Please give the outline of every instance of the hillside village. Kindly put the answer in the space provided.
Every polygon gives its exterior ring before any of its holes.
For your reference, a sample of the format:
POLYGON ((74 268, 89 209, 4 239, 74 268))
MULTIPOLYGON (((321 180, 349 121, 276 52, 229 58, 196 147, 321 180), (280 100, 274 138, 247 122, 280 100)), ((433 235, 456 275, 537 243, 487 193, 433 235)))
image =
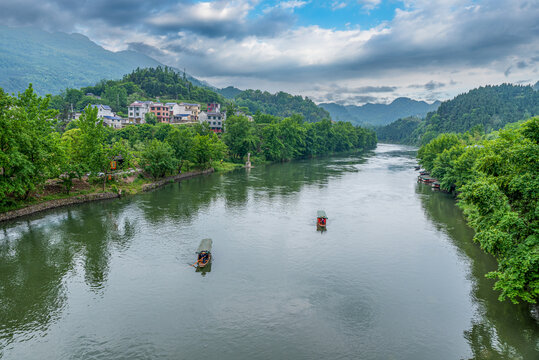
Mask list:
MULTIPOLYGON (((209 129, 216 133, 222 133, 224 128, 224 122, 226 119, 226 112, 222 111, 221 104, 217 103, 207 103, 205 112, 201 110, 201 104, 195 103, 176 103, 172 102, 164 103, 148 101, 135 101, 128 106, 127 118, 119 116, 114 112, 110 106, 101 104, 89 105, 93 108, 97 108, 98 112, 98 118, 103 119, 103 125, 111 127, 115 129, 120 129, 130 125, 138 125, 146 123, 149 116, 154 116, 157 123, 178 124, 182 124, 189 125, 199 123, 208 123, 209 129)), ((250 121, 254 121, 252 117, 239 111, 235 114, 246 116, 250 121)), ((76 113, 75 120, 82 114, 76 113)))

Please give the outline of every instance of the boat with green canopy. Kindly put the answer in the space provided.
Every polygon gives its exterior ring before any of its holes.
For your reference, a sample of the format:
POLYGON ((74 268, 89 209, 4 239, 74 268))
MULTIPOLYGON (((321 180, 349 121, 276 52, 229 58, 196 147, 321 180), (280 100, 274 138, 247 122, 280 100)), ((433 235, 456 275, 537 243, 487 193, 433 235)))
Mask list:
POLYGON ((317 213, 317 228, 320 229, 326 229, 327 216, 324 210, 318 210, 317 213))
POLYGON ((201 241, 196 252, 197 254, 197 260, 194 266, 198 266, 200 268, 204 267, 210 263, 212 257, 211 253, 212 247, 212 239, 208 238, 202 240, 201 241))

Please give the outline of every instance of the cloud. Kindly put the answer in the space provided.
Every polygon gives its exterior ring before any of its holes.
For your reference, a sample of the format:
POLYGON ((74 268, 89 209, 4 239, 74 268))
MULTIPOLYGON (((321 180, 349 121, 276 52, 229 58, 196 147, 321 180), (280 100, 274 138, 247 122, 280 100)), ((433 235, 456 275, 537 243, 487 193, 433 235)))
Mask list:
POLYGON ((358 0, 358 3, 363 6, 361 7, 366 10, 372 10, 376 8, 381 2, 381 0, 358 0))
POLYGON ((214 38, 240 39, 251 36, 272 37, 288 29, 295 23, 296 19, 290 10, 303 6, 309 2, 303 1, 294 1, 282 2, 277 6, 266 9, 262 14, 254 17, 249 17, 257 2, 252 0, 226 1, 221 0, 213 2, 201 2, 189 4, 179 4, 170 8, 165 8, 155 13, 146 19, 145 23, 150 31, 172 37, 179 32, 189 32, 199 36, 214 38))
POLYGON ((294 0, 290 1, 286 1, 280 2, 278 6, 283 9, 291 9, 300 8, 304 6, 309 3, 311 2, 309 1, 303 1, 294 0))
POLYGON ((334 11, 341 9, 342 9, 348 6, 348 3, 343 1, 334 1, 331 5, 331 9, 334 11))
POLYGON ((446 86, 446 84, 441 82, 437 82, 433 80, 432 80, 425 84, 413 84, 408 86, 409 88, 413 88, 424 89, 430 91, 446 86))
MULTIPOLYGON (((306 6, 309 1, 281 1, 270 7, 257 0, 212 1, 162 0, 157 3, 139 0, 98 0, 81 2, 69 0, 20 0, 16 1, 0 1, 0 23, 11 25, 34 25, 45 29, 81 32, 109 49, 118 50, 130 49, 145 53, 173 66, 183 68, 207 80, 247 87, 263 86, 323 97, 324 93, 336 90, 330 85, 339 82, 343 89, 342 96, 355 101, 351 96, 402 95, 431 96, 432 92, 443 87, 444 94, 457 93, 463 88, 472 84, 482 85, 497 80, 503 81, 524 79, 539 71, 539 8, 536 1, 524 0, 403 0, 404 5, 395 9, 394 17, 370 27, 359 27, 358 23, 340 28, 297 21, 299 15, 293 10, 306 6)), ((319 6, 336 10, 347 6, 371 10, 381 5, 381 0, 350 1, 336 0, 323 5, 312 2, 309 7, 319 6)))

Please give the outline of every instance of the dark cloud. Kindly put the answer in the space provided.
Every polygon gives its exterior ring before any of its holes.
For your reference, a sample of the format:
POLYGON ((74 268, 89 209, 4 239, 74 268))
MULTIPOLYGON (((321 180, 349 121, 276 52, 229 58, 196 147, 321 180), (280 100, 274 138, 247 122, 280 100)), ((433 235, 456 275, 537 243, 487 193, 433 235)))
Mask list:
POLYGON ((431 80, 431 81, 424 85, 425 89, 431 91, 445 86, 445 83, 437 82, 431 80))
POLYGON ((518 61, 516 65, 518 67, 516 68, 522 69, 528 67, 528 64, 524 61, 518 61))
POLYGON ((270 37, 274 36, 291 27, 296 21, 296 17, 289 11, 275 8, 253 19, 244 20, 239 17, 227 18, 223 19, 207 17, 200 18, 180 15, 172 17, 165 12, 156 14, 152 17, 146 20, 145 24, 151 33, 168 34, 173 37, 179 32, 190 32, 202 36, 210 38, 218 38, 222 37, 230 39, 240 39, 247 36, 270 37))
POLYGON ((379 99, 378 98, 373 96, 358 95, 356 96, 350 96, 340 100, 339 100, 335 102, 342 105, 346 104, 375 103, 379 101, 379 99))
MULTIPOLYGON (((424 89, 430 91, 446 86, 446 84, 441 82, 437 82, 432 80, 425 84, 413 84, 408 86, 408 88, 424 89)), ((453 84, 456 82, 452 81, 453 84)))
MULTIPOLYGON (((273 36, 289 28, 295 23, 296 19, 292 12, 278 8, 271 9, 263 14, 253 19, 242 19, 240 14, 225 19, 206 17, 197 17, 188 12, 197 3, 187 0, 162 0, 157 4, 151 1, 133 0, 96 0, 80 2, 71 0, 30 0, 10 1, 0 1, 0 22, 6 25, 19 26, 35 26, 48 30, 74 31, 76 25, 96 26, 123 27, 135 28, 150 34, 166 35, 172 37, 178 32, 188 32, 207 37, 242 38, 246 36, 273 36), (170 21, 162 21, 165 17, 170 21)), ((230 5, 229 1, 218 1, 211 4, 217 9, 230 5)))
POLYGON ((398 89, 396 88, 398 87, 390 86, 363 86, 365 87, 360 87, 353 90, 353 92, 360 93, 380 93, 393 92, 398 89))

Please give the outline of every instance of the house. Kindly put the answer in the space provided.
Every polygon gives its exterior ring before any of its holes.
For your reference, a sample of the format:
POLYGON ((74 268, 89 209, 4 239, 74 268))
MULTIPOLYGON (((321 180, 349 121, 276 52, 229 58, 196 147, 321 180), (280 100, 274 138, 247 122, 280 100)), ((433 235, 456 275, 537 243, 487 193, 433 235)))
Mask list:
POLYGON ((226 119, 226 115, 225 113, 215 112, 204 112, 204 111, 200 113, 199 118, 199 122, 202 123, 207 122, 209 125, 210 130, 215 131, 213 132, 219 133, 223 132, 223 128, 224 122, 226 119))
POLYGON ((89 105, 93 108, 97 108, 98 110, 98 112, 97 117, 102 119, 103 118, 106 116, 115 116, 115 115, 112 111, 111 107, 107 105, 97 104, 95 105, 89 105))
POLYGON ((181 106, 176 103, 166 103, 165 106, 167 106, 169 108, 169 112, 171 119, 173 115, 178 114, 181 112, 181 106))
POLYGON ((192 120, 192 114, 190 113, 183 113, 185 114, 180 113, 178 114, 174 114, 172 118, 171 116, 171 123, 183 124, 187 124, 196 123, 196 122, 192 120))
POLYGON ((171 113, 170 109, 167 105, 160 103, 152 103, 150 106, 150 112, 155 114, 157 119, 157 122, 166 123, 170 122, 170 117, 171 113))
POLYGON ((192 103, 182 103, 178 104, 186 110, 181 113, 186 113, 190 112, 192 114, 191 117, 191 121, 198 121, 199 114, 200 112, 201 106, 200 104, 192 103))
POLYGON ((121 129, 126 124, 126 120, 120 117, 116 116, 104 116, 103 119, 103 124, 107 126, 111 127, 115 129, 121 129))
POLYGON ((136 101, 128 105, 128 124, 145 124, 145 119, 146 114, 150 111, 151 102, 147 101, 142 102, 136 101))
POLYGON ((210 113, 220 113, 221 111, 221 105, 218 103, 208 103, 207 106, 207 112, 210 113))
POLYGON ((236 116, 242 116, 247 118, 249 120, 247 121, 253 122, 254 120, 253 116, 249 115, 244 112, 240 110, 236 110, 235 113, 236 116))

